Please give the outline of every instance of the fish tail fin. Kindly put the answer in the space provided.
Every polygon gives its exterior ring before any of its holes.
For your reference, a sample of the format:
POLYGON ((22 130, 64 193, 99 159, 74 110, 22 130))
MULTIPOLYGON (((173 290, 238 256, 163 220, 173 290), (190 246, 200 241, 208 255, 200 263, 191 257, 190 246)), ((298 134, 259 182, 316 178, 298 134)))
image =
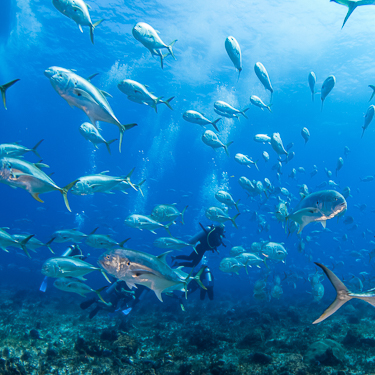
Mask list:
POLYGON ((80 180, 77 179, 64 187, 60 190, 63 195, 63 198, 66 206, 69 211, 71 212, 71 211, 68 200, 67 195, 68 191, 80 180))
POLYGON ((5 84, 0 86, 0 89, 3 101, 4 107, 7 111, 6 102, 6 90, 12 86, 14 84, 20 80, 21 79, 18 79, 11 81, 5 84))
POLYGON ((96 22, 92 25, 90 27, 90 37, 93 45, 94 43, 94 29, 104 21, 104 19, 102 19, 96 22))
POLYGON ((348 11, 343 23, 342 28, 343 28, 348 19, 353 12, 356 8, 357 7, 357 3, 354 1, 348 1, 348 11))
POLYGON ((22 249, 25 253, 27 257, 31 258, 31 257, 26 247, 27 242, 33 237, 34 237, 34 235, 30 235, 20 242, 21 247, 22 249))
POLYGON ((259 160, 257 160, 254 164, 257 170, 259 171, 259 169, 257 163, 259 160))
POLYGON ((131 177, 135 169, 135 166, 127 175, 123 177, 123 180, 127 182, 135 191, 138 191, 136 187, 131 181, 131 177))
POLYGON ((204 271, 207 267, 206 266, 202 266, 200 270, 198 272, 194 278, 194 279, 202 289, 207 290, 207 289, 204 285, 201 280, 201 276, 204 271))
POLYGON ((111 154, 110 145, 118 139, 113 139, 107 142, 105 142, 107 149, 109 153, 110 154, 111 154))
POLYGON ((235 221, 236 219, 240 214, 239 212, 238 214, 237 214, 229 220, 233 221, 232 222, 235 228, 238 229, 238 227, 235 221))
POLYGON ((324 99, 322 99, 321 109, 321 113, 323 111, 324 99))
POLYGON ((247 120, 248 118, 245 114, 249 109, 250 108, 246 108, 241 112, 240 112, 247 120))
POLYGON ((108 287, 109 286, 105 286, 96 290, 94 290, 94 291, 102 302, 107 305, 110 306, 111 304, 112 303, 107 303, 102 297, 100 293, 108 287))
POLYGON ((143 190, 142 192, 141 187, 146 180, 145 179, 143 180, 139 183, 135 185, 141 193, 141 194, 144 198, 143 190))
POLYGON ((238 206, 239 201, 240 203, 240 199, 238 199, 236 203, 235 201, 235 206, 238 212, 240 212, 238 206))
POLYGON ((211 123, 217 132, 220 132, 217 126, 217 123, 222 119, 220 118, 217 119, 211 123))
MULTIPOLYGON (((198 254, 198 252, 195 246, 193 244, 192 246, 196 254, 198 254)), ((371 261, 371 260, 370 259, 370 261, 371 261)))
POLYGON ((172 106, 171 108, 170 102, 174 99, 174 96, 170 98, 165 101, 162 101, 162 103, 164 103, 169 109, 173 110, 172 106))
MULTIPOLYGON (((340 279, 336 276, 333 272, 323 265, 315 262, 315 264, 321 268, 324 272, 329 280, 330 280, 336 291, 337 295, 334 301, 324 312, 318 319, 313 322, 313 324, 319 323, 327 318, 334 313, 343 305, 348 301, 353 298, 350 292, 340 279)), ((375 296, 373 299, 375 300, 375 296)), ((375 304, 375 301, 373 303, 375 304)))
POLYGON ((138 125, 136 123, 132 123, 130 124, 119 124, 122 126, 119 126, 120 135, 119 140, 119 151, 121 154, 121 149, 122 145, 123 137, 124 132, 138 125))
POLYGON ((45 245, 51 252, 52 253, 54 254, 54 252, 50 246, 50 244, 54 241, 56 237, 54 237, 51 239, 46 243, 45 243, 44 247, 45 245))
POLYGON ((174 41, 170 43, 167 47, 169 52, 174 59, 175 61, 176 59, 175 55, 174 57, 173 49, 172 49, 174 45, 177 40, 174 40, 174 41))
POLYGON ((370 102, 373 98, 375 94, 375 86, 374 85, 370 85, 367 87, 370 87, 373 91, 369 101, 370 102))
MULTIPOLYGON (((361 139, 362 139, 365 131, 365 127, 361 127, 363 128, 362 136, 361 134, 361 139)), ((375 93, 375 92, 374 91, 374 93, 375 93)))
POLYGON ((123 248, 123 246, 126 242, 130 240, 132 238, 128 238, 119 243, 119 247, 123 248))
POLYGON ((41 157, 37 151, 38 146, 42 143, 43 139, 39 141, 31 150, 37 157, 41 159, 41 157))
POLYGON ((184 216, 185 212, 188 207, 188 204, 183 210, 181 214, 181 221, 183 225, 185 224, 184 220, 184 216))
POLYGON ((227 155, 229 158, 229 153, 228 148, 232 143, 233 145, 233 141, 230 142, 224 145, 224 148, 227 155))

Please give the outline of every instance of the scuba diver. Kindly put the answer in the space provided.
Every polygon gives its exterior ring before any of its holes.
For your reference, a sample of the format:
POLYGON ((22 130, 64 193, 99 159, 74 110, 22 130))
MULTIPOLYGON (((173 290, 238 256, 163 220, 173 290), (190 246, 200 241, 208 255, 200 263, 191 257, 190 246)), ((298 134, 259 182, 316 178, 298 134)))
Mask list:
POLYGON ((85 301, 80 304, 80 309, 85 310, 94 304, 96 304, 95 308, 90 312, 89 317, 91 319, 96 316, 99 311, 103 310, 108 312, 109 314, 114 315, 121 311, 124 315, 128 315, 132 310, 143 298, 149 289, 140 285, 135 291, 131 291, 127 286, 125 282, 121 280, 118 280, 112 284, 106 291, 109 298, 108 301, 108 306, 101 302, 97 295, 85 301))
POLYGON ((224 231, 224 225, 221 224, 216 226, 212 225, 205 227, 200 223, 199 223, 202 228, 202 231, 198 233, 190 239, 189 243, 192 244, 199 243, 196 247, 196 251, 194 251, 189 255, 172 256, 173 267, 178 267, 182 266, 186 267, 193 268, 199 264, 203 257, 206 251, 211 250, 213 253, 221 245, 226 247, 221 238, 225 238, 224 231), (185 260, 190 262, 176 262, 176 260, 185 260))

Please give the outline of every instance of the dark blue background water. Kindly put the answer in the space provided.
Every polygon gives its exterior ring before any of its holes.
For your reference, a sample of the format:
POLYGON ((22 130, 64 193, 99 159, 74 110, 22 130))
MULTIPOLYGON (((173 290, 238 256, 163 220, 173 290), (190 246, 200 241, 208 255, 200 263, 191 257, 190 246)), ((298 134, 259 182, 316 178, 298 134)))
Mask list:
MULTIPOLYGON (((185 218, 186 226, 174 225, 171 230, 176 237, 192 236, 199 228, 198 222, 209 223, 203 214, 207 208, 218 203, 213 196, 219 188, 228 189, 236 201, 241 198, 241 210, 250 209, 251 213, 242 213, 237 220, 239 231, 227 224, 227 248, 208 258, 221 291, 237 289, 240 296, 252 299, 253 282, 262 275, 254 268, 248 277, 242 270, 240 279, 222 273, 215 268, 232 246, 242 245, 249 249, 252 242, 270 237, 273 241, 284 242, 288 252, 285 264, 276 264, 275 273, 282 274, 293 269, 306 276, 315 269, 306 255, 297 252, 298 238, 295 233, 288 238, 283 229, 268 212, 272 211, 276 201, 271 200, 263 212, 260 203, 251 201, 238 183, 239 176, 262 181, 267 176, 275 186, 285 187, 296 197, 291 206, 298 203, 298 186, 305 182, 312 192, 319 183, 328 180, 323 168, 335 171, 337 159, 344 156, 344 146, 348 146, 351 152, 338 176, 332 179, 343 188, 350 185, 353 197, 348 199, 348 214, 354 217, 359 229, 348 233, 349 241, 337 243, 332 237, 340 238, 349 229, 337 219, 326 222, 332 233, 324 233, 305 247, 307 255, 328 265, 338 260, 344 260, 339 276, 371 270, 367 252, 372 250, 373 235, 364 231, 373 227, 373 183, 360 183, 360 178, 374 173, 373 160, 374 131, 371 124, 361 140, 363 121, 371 91, 366 85, 374 84, 372 33, 372 7, 359 8, 354 12, 344 29, 340 30, 347 8, 325 1, 255 1, 251 2, 183 1, 164 2, 150 1, 98 1, 90 3, 92 20, 107 19, 95 31, 95 45, 91 45, 87 27, 82 35, 74 22, 60 14, 49 1, 6 0, 2 7, 0 27, 0 83, 17 78, 22 80, 8 91, 8 112, 0 107, 1 143, 19 141, 30 148, 43 138, 39 151, 58 185, 64 186, 82 175, 108 170, 111 175, 125 175, 135 166, 132 182, 146 181, 143 187, 145 197, 130 189, 127 196, 117 191, 115 195, 98 194, 86 197, 68 195, 72 213, 68 212, 58 191, 41 196, 45 204, 37 202, 25 191, 0 185, 2 203, 0 225, 11 228, 10 233, 30 232, 46 242, 57 229, 76 228, 88 234, 98 225, 100 234, 112 234, 119 242, 130 236, 129 247, 158 254, 161 250, 151 247, 156 235, 125 227, 124 220, 130 213, 149 214, 156 203, 177 203, 180 210, 189 205, 185 218), (109 102, 121 123, 137 122, 138 126, 125 133, 121 155, 115 142, 111 156, 103 146, 97 150, 80 135, 78 128, 87 118, 81 110, 73 109, 56 93, 42 72, 51 65, 74 69, 83 77, 100 72, 92 83, 114 96, 109 102), (190 108, 201 111, 210 119, 218 118, 213 109, 213 102, 222 100, 242 109, 249 106, 249 96, 258 95, 268 104, 270 97, 256 77, 252 67, 260 60, 268 70, 274 89, 272 114, 251 106, 248 112, 249 120, 222 120, 219 124, 221 140, 225 143, 233 140, 229 159, 222 150, 215 152, 201 141, 203 129, 182 119, 182 113, 190 108), (177 61, 167 58, 164 69, 131 34, 132 25, 141 21, 151 24, 166 43, 179 39, 174 48, 177 61), (158 96, 176 96, 172 102, 173 112, 160 104, 157 114, 152 108, 130 102, 116 87, 118 82, 127 78, 146 84, 158 96), (278 131, 285 145, 294 141, 295 159, 284 168, 280 185, 272 168, 278 158, 270 146, 254 143, 253 136, 259 133, 270 134, 278 131), (330 73, 336 76, 337 84, 326 100, 323 112, 320 111, 320 94, 312 103, 307 81, 309 71, 317 73, 317 90, 330 73), (237 74, 223 47, 227 35, 233 35, 242 47, 243 71, 237 84, 237 74), (233 158, 236 153, 246 154, 259 161, 259 171, 237 164, 233 158), (257 223, 250 220, 254 210, 264 214, 271 227, 268 233, 258 233, 257 223), (306 174, 297 174, 297 181, 288 178, 291 168, 305 167, 306 174), (302 127, 310 129, 311 139, 306 145, 300 134, 302 127), (320 172, 310 180, 309 173, 315 163, 320 172), (358 261, 349 253, 354 249, 364 256, 358 261), (270 153, 270 161, 266 164, 261 156, 263 151, 270 153), (368 206, 362 214, 354 205, 363 203, 368 206)), ((40 263, 16 256, 13 249, 9 254, 2 253, 3 277, 19 287, 38 287, 41 280, 40 263), (16 268, 6 268, 9 263, 30 268, 33 272, 26 274, 16 268)), ((102 134, 108 140, 118 137, 117 127, 101 122, 102 134)), ((101 251, 81 246, 93 256, 89 260, 94 264, 101 251)), ((33 258, 44 260, 50 256, 49 250, 41 249, 33 258)), ((304 239, 312 230, 322 230, 320 224, 311 224, 303 232, 304 239)), ((102 284, 101 276, 91 275, 90 282, 102 284)), ((300 283, 300 294, 310 289, 310 285, 300 283)), ((67 247, 63 244, 53 246, 57 254, 67 247)), ((291 286, 284 286, 284 295, 294 293, 291 286)), ((26 160, 39 161, 31 153, 26 160)), ((158 236, 164 236, 165 232, 159 229, 158 236)))

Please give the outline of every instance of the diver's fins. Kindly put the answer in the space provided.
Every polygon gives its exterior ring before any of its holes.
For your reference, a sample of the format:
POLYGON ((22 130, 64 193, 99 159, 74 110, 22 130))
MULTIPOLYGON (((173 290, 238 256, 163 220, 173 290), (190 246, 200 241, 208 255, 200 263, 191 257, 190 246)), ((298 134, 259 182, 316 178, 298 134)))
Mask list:
POLYGON ((39 290, 42 292, 46 292, 47 286, 47 282, 48 278, 49 277, 45 276, 43 281, 41 285, 39 290))
POLYGON ((122 312, 124 315, 128 315, 132 310, 131 306, 130 308, 128 308, 124 310, 122 310, 122 312))

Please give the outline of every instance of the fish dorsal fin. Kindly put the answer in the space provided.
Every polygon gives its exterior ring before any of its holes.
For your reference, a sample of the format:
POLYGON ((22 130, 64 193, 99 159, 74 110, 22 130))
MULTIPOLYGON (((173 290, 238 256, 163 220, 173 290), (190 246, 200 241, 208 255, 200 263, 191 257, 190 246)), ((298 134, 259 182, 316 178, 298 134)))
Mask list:
POLYGON ((87 3, 84 4, 86 5, 88 9, 91 9, 91 6, 87 3))
POLYGON ((324 229, 326 228, 326 221, 320 221, 320 222, 324 229))
POLYGON ((164 263, 166 264, 167 263, 166 260, 167 255, 173 251, 168 251, 166 252, 161 254, 157 256, 158 260, 159 260, 164 263))
POLYGON ((107 170, 105 171, 101 171, 103 172, 98 173, 98 175, 101 175, 109 173, 109 171, 107 170))
POLYGON ((99 227, 97 227, 88 235, 93 235, 97 230, 99 227))

